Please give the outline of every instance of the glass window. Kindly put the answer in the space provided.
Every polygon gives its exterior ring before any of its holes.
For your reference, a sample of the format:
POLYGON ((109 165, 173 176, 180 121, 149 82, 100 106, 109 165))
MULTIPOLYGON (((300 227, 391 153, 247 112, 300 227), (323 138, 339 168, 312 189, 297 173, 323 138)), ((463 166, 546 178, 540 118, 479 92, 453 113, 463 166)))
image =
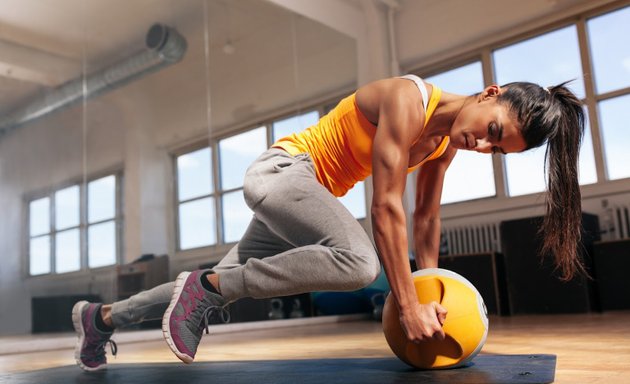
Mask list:
MULTIPOLYGON (((460 150, 454 158, 445 175, 441 200, 442 204, 451 203, 492 196, 496 195, 493 167, 491 156, 471 151, 460 150)), ((472 95, 481 92, 484 88, 481 62, 475 62, 426 78, 428 82, 436 85, 448 92, 458 93, 464 95, 472 95)))
MULTIPOLYGON (((506 171, 508 175, 512 175, 512 177, 508 177, 508 191, 510 196, 518 196, 528 194, 541 192, 546 189, 546 174, 544 174, 544 158, 546 149, 546 145, 518 154, 508 154, 505 158, 506 171)), ((579 170, 579 183, 583 185, 595 183, 597 179, 590 126, 588 122, 588 116, 585 115, 586 122, 583 142, 580 151, 578 170, 579 170)))
POLYGON ((36 200, 32 201, 29 205, 29 214, 30 236, 35 236, 50 232, 50 198, 43 198, 36 200))
POLYGON ((55 194, 55 227, 58 231, 72 227, 79 226, 80 216, 79 212, 80 208, 80 190, 78 184, 58 191, 55 194))
POLYGON ((38 275, 50 273, 66 273, 80 270, 87 267, 98 267, 116 264, 118 252, 118 230, 121 219, 116 216, 118 200, 117 191, 118 176, 114 174, 89 182, 85 188, 81 183, 51 192, 47 197, 28 202, 29 228, 29 275, 38 275), (83 204, 81 195, 86 188, 88 192, 88 204, 83 204), (87 238, 86 248, 81 243, 87 238), (87 260, 87 266, 82 264, 87 260), (51 228, 51 216, 53 223, 51 228))
POLYGON ((234 192, 224 194, 222 198, 223 229, 224 231, 223 237, 225 243, 229 243, 239 241, 245 232, 251 220, 253 213, 246 204, 244 199, 242 189, 234 192))
MULTIPOLYGON (((585 97, 576 27, 573 25, 503 48, 493 51, 493 57, 497 82, 501 84, 517 81, 529 81, 545 86, 554 85, 568 80, 577 79, 567 86, 579 97, 585 97)), ((544 157, 546 146, 541 147, 517 154, 510 154, 504 157, 509 195, 515 196, 545 191, 544 157)), ((587 184, 596 181, 595 165, 590 131, 587 129, 580 153, 580 184, 587 184)))
POLYGON ((316 111, 312 111, 306 113, 294 116, 284 119, 276 121, 272 124, 273 140, 274 142, 281 138, 303 130, 317 123, 319 119, 319 113, 316 111))
POLYGON ((216 244, 216 219, 214 198, 209 197, 180 204, 179 209, 179 235, 180 247, 182 250, 211 245, 216 244))
POLYGON ((563 28, 493 51, 493 58, 497 83, 502 84, 517 81, 528 81, 544 86, 549 86, 575 79, 568 87, 579 97, 583 99, 585 94, 576 25, 563 28))
POLYGON ((582 185, 597 183, 597 177, 591 131, 587 110, 584 107, 585 117, 585 131, 579 157, 579 183, 582 185))
POLYGON ((356 219, 362 219, 366 217, 365 185, 365 182, 359 182, 343 196, 339 198, 341 202, 350 212, 356 219))
POLYGON ((115 223, 112 221, 92 225, 88 229, 88 264, 90 268, 100 267, 114 264, 116 261, 116 246, 115 223))
POLYGON ((46 236, 37 237, 30 240, 30 245, 29 249, 30 253, 30 260, 29 267, 31 275, 37 275, 49 273, 51 272, 50 252, 50 236, 46 235, 46 236))
POLYGON ((80 249, 80 233, 79 229, 70 229, 56 234, 55 249, 55 272, 60 273, 75 271, 79 270, 81 262, 80 249))
POLYGON ((192 152, 177 157, 178 198, 182 201, 210 194, 213 192, 213 182, 211 148, 208 147, 192 152))
POLYGON ((599 103, 599 111, 606 165, 609 179, 611 180, 630 177, 630 144, 630 111, 630 95, 626 95, 621 97, 605 100, 599 103))
POLYGON ((601 94, 630 86, 630 45, 626 39, 630 34, 630 7, 626 7, 591 19, 587 21, 587 29, 591 52, 591 58, 597 92, 601 94))
POLYGON ((261 154, 266 150, 267 146, 266 131, 266 127, 260 127, 241 134, 230 137, 219 141, 219 147, 221 178, 221 188, 225 190, 242 187, 245 173, 250 164, 261 154))
POLYGON ((91 223, 114 218, 116 211, 116 179, 114 175, 110 175, 93 181, 88 184, 88 222, 91 223))
POLYGON ((509 196, 517 196, 545 191, 546 185, 544 167, 544 159, 546 147, 544 144, 543 146, 526 151, 518 154, 514 153, 504 156, 507 178, 507 187, 509 196))

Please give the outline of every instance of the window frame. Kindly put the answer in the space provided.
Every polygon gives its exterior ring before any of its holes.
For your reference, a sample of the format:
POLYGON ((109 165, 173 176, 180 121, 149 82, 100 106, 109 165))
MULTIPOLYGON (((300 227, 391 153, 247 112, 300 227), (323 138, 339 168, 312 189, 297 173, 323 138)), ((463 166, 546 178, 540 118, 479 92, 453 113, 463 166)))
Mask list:
MULTIPOLYGON (((579 52, 584 78, 585 97, 581 100, 588 113, 595 162, 596 178, 595 183, 581 185, 583 197, 595 196, 607 193, 628 192, 627 184, 630 178, 609 180, 605 163, 606 154, 602 144, 603 139, 597 104, 602 101, 630 94, 630 86, 601 94, 595 94, 595 82, 592 65, 592 52, 589 45, 587 26, 587 20, 630 6, 630 1, 608 4, 542 24, 538 21, 520 27, 516 32, 498 40, 489 38, 470 48, 453 54, 436 55, 436 59, 420 66, 411 66, 405 72, 427 77, 442 73, 476 61, 481 61, 485 87, 495 82, 494 64, 492 54, 496 50, 570 26, 576 27, 579 52)), ((442 204, 442 217, 446 219, 468 216, 490 211, 496 212, 498 204, 502 205, 499 212, 539 205, 545 192, 541 192, 518 196, 508 196, 505 160, 502 155, 494 154, 493 162, 496 196, 442 204)))
POLYGON ((122 251, 124 244, 123 228, 124 224, 124 211, 123 188, 124 178, 123 169, 117 168, 95 173, 86 178, 77 178, 34 192, 23 194, 23 241, 23 275, 28 279, 58 276, 66 276, 77 274, 88 273, 93 270, 115 267, 121 263, 122 251), (88 223, 88 183, 109 176, 114 176, 116 181, 115 194, 115 212, 113 218, 88 223), (109 265, 89 268, 88 249, 88 231, 91 226, 108 222, 114 223, 116 241, 115 250, 115 262, 109 265), (79 243, 80 269, 61 273, 56 271, 56 246, 57 234, 68 231, 73 229, 79 229, 79 243), (79 225, 65 228, 60 230, 56 229, 55 214, 55 194, 59 191, 74 186, 79 186, 79 225), (50 272, 34 275, 30 273, 31 256, 30 251, 30 243, 31 239, 44 236, 50 236, 49 250, 50 254, 50 272), (50 198, 49 213, 49 231, 35 236, 30 236, 30 203, 43 198, 50 198))

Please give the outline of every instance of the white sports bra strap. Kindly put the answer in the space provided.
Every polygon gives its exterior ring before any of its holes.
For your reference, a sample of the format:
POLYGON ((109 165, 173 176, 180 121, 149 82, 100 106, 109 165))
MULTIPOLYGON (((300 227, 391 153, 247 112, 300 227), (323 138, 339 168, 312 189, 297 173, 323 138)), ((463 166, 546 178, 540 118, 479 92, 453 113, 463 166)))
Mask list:
POLYGON ((427 111, 428 97, 428 92, 426 87, 424 83, 421 78, 416 75, 406 75, 404 76, 400 76, 400 78, 407 79, 413 81, 417 86, 421 93, 422 97, 422 101, 425 112, 427 111))

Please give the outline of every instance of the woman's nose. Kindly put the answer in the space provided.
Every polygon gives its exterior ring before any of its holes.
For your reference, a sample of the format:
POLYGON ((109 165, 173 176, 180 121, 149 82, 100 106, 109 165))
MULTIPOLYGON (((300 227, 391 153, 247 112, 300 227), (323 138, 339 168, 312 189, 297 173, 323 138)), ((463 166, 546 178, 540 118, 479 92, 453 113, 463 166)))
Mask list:
POLYGON ((492 145, 486 138, 482 138, 484 139, 476 139, 476 144, 474 148, 477 152, 485 153, 489 153, 491 151, 492 145))

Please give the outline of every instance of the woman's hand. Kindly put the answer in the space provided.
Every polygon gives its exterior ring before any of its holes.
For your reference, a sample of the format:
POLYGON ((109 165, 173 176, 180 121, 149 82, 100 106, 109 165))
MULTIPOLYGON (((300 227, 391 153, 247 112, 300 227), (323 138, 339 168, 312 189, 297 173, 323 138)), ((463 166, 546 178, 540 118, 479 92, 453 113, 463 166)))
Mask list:
POLYGON ((424 304, 416 303, 407 309, 401 308, 400 316, 400 320, 403 330, 411 342, 417 343, 431 339, 443 340, 446 337, 442 326, 446 318, 447 310, 437 302, 434 301, 428 304, 424 304))

